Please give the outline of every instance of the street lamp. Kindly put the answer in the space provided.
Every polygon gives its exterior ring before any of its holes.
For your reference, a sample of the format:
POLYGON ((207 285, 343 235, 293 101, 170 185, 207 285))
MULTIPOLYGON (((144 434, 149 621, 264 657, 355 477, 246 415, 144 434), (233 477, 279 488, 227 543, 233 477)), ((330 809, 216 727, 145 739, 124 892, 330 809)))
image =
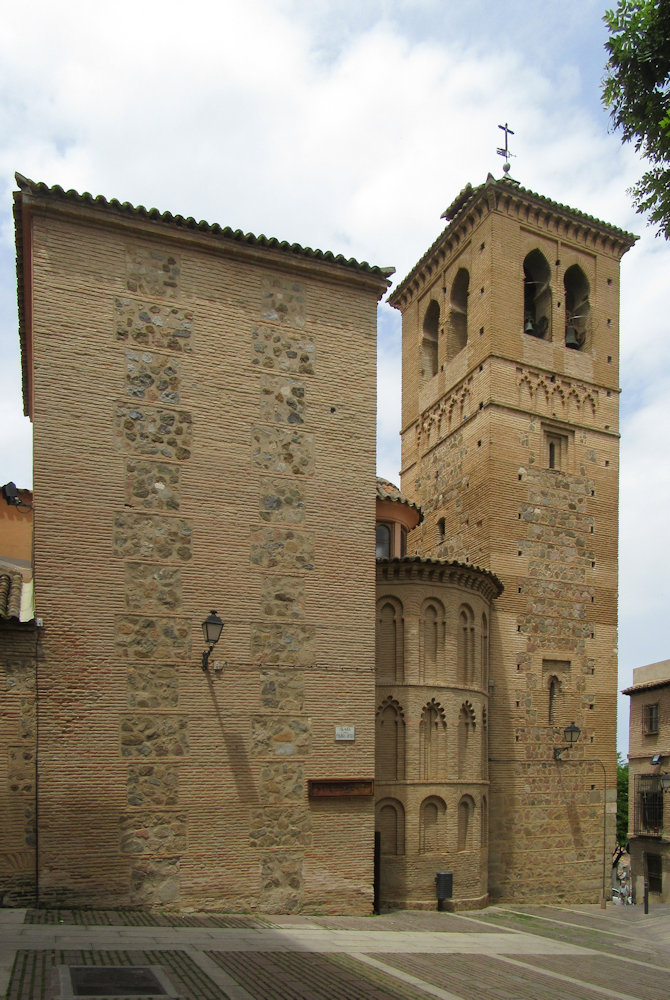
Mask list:
POLYGON ((568 745, 564 747, 554 747, 553 752, 553 759, 558 761, 563 759, 563 753, 570 749, 574 743, 576 743, 581 733, 580 728, 575 725, 574 720, 570 725, 565 728, 563 732, 564 739, 568 745))
POLYGON ((664 792, 670 790, 670 773, 665 771, 660 777, 660 782, 661 788, 664 792))
POLYGON ((218 616, 215 610, 212 610, 210 614, 202 624, 203 635, 205 643, 210 647, 202 653, 202 668, 204 672, 208 672, 208 661, 215 644, 219 641, 224 623, 218 616))

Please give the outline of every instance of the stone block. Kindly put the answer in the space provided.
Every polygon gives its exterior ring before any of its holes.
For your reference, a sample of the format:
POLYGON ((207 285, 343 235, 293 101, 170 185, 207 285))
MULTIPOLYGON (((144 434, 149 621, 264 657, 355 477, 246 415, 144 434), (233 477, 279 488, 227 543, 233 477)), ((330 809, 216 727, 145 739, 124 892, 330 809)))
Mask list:
POLYGON ((260 696, 261 704, 264 709, 277 710, 287 712, 302 712, 304 705, 305 692, 304 683, 304 675, 303 671, 283 670, 262 670, 260 675, 261 689, 260 696))
POLYGON ((115 645, 118 655, 127 660, 161 659, 178 661, 191 655, 191 623, 188 619, 149 617, 128 614, 115 616, 115 645))
POLYGON ((304 520, 305 508, 303 484, 298 480, 261 478, 260 484, 259 514, 261 519, 267 522, 300 523, 304 520))
POLYGON ((181 271, 179 261, 176 255, 167 253, 162 250, 136 247, 126 253, 126 286, 129 291, 147 295, 175 298, 181 271))
POLYGON ((262 855, 260 860, 261 872, 261 884, 259 906, 262 913, 295 913, 300 911, 301 907, 304 878, 304 862, 302 853, 274 851, 262 855))
POLYGON ((113 537, 113 554, 128 559, 158 559, 162 561, 187 562, 192 558, 192 529, 190 520, 166 516, 124 512, 115 514, 113 537))
POLYGON ((117 341, 124 342, 132 347, 187 354, 193 350, 191 344, 193 321, 193 312, 163 304, 149 303, 128 298, 115 298, 115 325, 117 341))
POLYGON ((0 667, 5 673, 7 691, 15 693, 26 693, 34 691, 35 687, 35 664, 33 660, 11 656, 3 659, 0 667))
POLYGON ((262 374, 260 382, 260 418, 267 423, 302 425, 305 420, 305 382, 262 374))
POLYGON ((175 359, 145 350, 126 350, 126 392, 131 398, 153 403, 160 402, 175 405, 179 404, 180 374, 179 362, 175 359))
POLYGON ((312 475, 314 470, 314 435, 279 427, 255 426, 252 432, 252 463, 263 472, 287 476, 292 475, 297 476, 312 475))
POLYGON ((300 717, 256 716, 251 719, 252 727, 252 734, 251 757, 266 757, 285 758, 308 755, 311 749, 311 725, 309 719, 300 717))
POLYGON ((315 352, 314 344, 309 338, 284 331, 276 327, 258 326, 252 329, 252 363, 267 371, 283 372, 289 374, 314 374, 315 352))
POLYGON ((304 578, 291 576, 271 574, 262 579, 261 604, 261 612, 266 617, 292 620, 304 618, 305 610, 305 583, 304 578))
POLYGON ((187 814, 167 811, 139 811, 120 816, 120 849, 122 854, 143 855, 172 855, 185 851, 187 844, 187 814))
POLYGON ((311 819, 308 809, 303 806, 279 806, 250 810, 250 846, 264 848, 307 846, 311 844, 311 819))
POLYGON ((140 763, 128 765, 127 792, 128 805, 139 807, 148 806, 160 807, 177 805, 178 800, 178 788, 179 768, 169 764, 140 763))
POLYGON ((306 532, 281 528, 270 527, 250 531, 250 559, 252 564, 267 569, 277 569, 285 571, 310 570, 314 568, 314 542, 313 535, 306 532))
POLYGON ((178 704, 178 679, 177 666, 173 664, 136 663, 131 665, 128 670, 128 703, 130 708, 172 708, 178 704))
POLYGON ((35 790, 35 763, 36 757, 35 752, 31 747, 17 746, 9 746, 8 751, 8 791, 13 794, 33 794, 35 790))
POLYGON ((128 562, 125 566, 125 597, 126 607, 131 611, 159 612, 180 610, 182 599, 181 568, 177 567, 143 563, 128 562))
POLYGON ((120 740, 122 757, 129 758, 163 757, 168 756, 182 757, 189 753, 188 736, 188 721, 185 716, 139 713, 120 716, 120 740))
POLYGON ((313 626, 293 623, 282 623, 262 622, 252 624, 250 630, 250 653, 252 660, 261 663, 281 663, 293 665, 305 665, 315 662, 315 632, 313 626))
POLYGON ((268 322, 301 328, 305 326, 304 302, 303 289, 299 282, 275 277, 263 279, 261 291, 261 307, 263 319, 268 322))
POLYGON ((116 408, 115 419, 115 434, 118 445, 124 451, 135 454, 179 461, 190 459, 192 446, 192 419, 190 413, 182 410, 164 409, 129 403, 119 403, 116 408))
POLYGON ((175 903, 179 900, 179 857, 168 859, 147 859, 136 862, 131 869, 130 878, 130 902, 134 905, 153 905, 157 906, 175 903))
POLYGON ((304 802, 306 792, 303 765, 297 762, 283 762, 267 762, 261 766, 259 774, 259 796, 262 802, 269 805, 291 802, 304 802))
POLYGON ((180 468, 176 465, 131 458, 126 461, 126 503, 130 506, 137 506, 149 509, 175 511, 180 507, 180 468))

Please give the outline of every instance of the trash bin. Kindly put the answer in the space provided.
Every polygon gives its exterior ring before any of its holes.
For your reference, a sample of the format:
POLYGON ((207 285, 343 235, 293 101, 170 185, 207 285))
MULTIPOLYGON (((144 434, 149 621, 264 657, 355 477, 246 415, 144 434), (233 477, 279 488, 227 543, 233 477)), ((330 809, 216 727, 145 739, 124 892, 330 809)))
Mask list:
POLYGON ((444 899, 451 899, 453 894, 453 872, 437 872, 435 878, 436 896, 438 903, 438 910, 442 910, 444 899))

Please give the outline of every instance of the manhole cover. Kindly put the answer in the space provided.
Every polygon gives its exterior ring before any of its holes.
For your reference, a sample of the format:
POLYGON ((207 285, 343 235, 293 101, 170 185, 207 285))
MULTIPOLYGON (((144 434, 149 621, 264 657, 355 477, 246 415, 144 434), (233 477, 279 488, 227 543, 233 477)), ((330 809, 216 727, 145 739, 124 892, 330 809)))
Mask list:
POLYGON ((174 998, 178 996, 162 967, 158 966, 123 967, 111 966, 59 966, 61 993, 62 1000, 75 1000, 79 998, 110 997, 147 997, 174 998))

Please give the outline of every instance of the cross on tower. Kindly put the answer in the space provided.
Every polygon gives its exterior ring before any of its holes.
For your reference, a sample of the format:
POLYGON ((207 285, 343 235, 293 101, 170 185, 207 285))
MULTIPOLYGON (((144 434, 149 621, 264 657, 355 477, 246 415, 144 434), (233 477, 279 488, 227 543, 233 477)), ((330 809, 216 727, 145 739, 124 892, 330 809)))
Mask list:
POLYGON ((505 133, 505 146, 497 149, 497 154, 503 156, 506 161, 503 168, 506 174, 510 170, 509 159, 514 155, 509 151, 508 140, 509 135, 514 135, 514 133, 506 122, 505 125, 501 125, 497 126, 505 133))

